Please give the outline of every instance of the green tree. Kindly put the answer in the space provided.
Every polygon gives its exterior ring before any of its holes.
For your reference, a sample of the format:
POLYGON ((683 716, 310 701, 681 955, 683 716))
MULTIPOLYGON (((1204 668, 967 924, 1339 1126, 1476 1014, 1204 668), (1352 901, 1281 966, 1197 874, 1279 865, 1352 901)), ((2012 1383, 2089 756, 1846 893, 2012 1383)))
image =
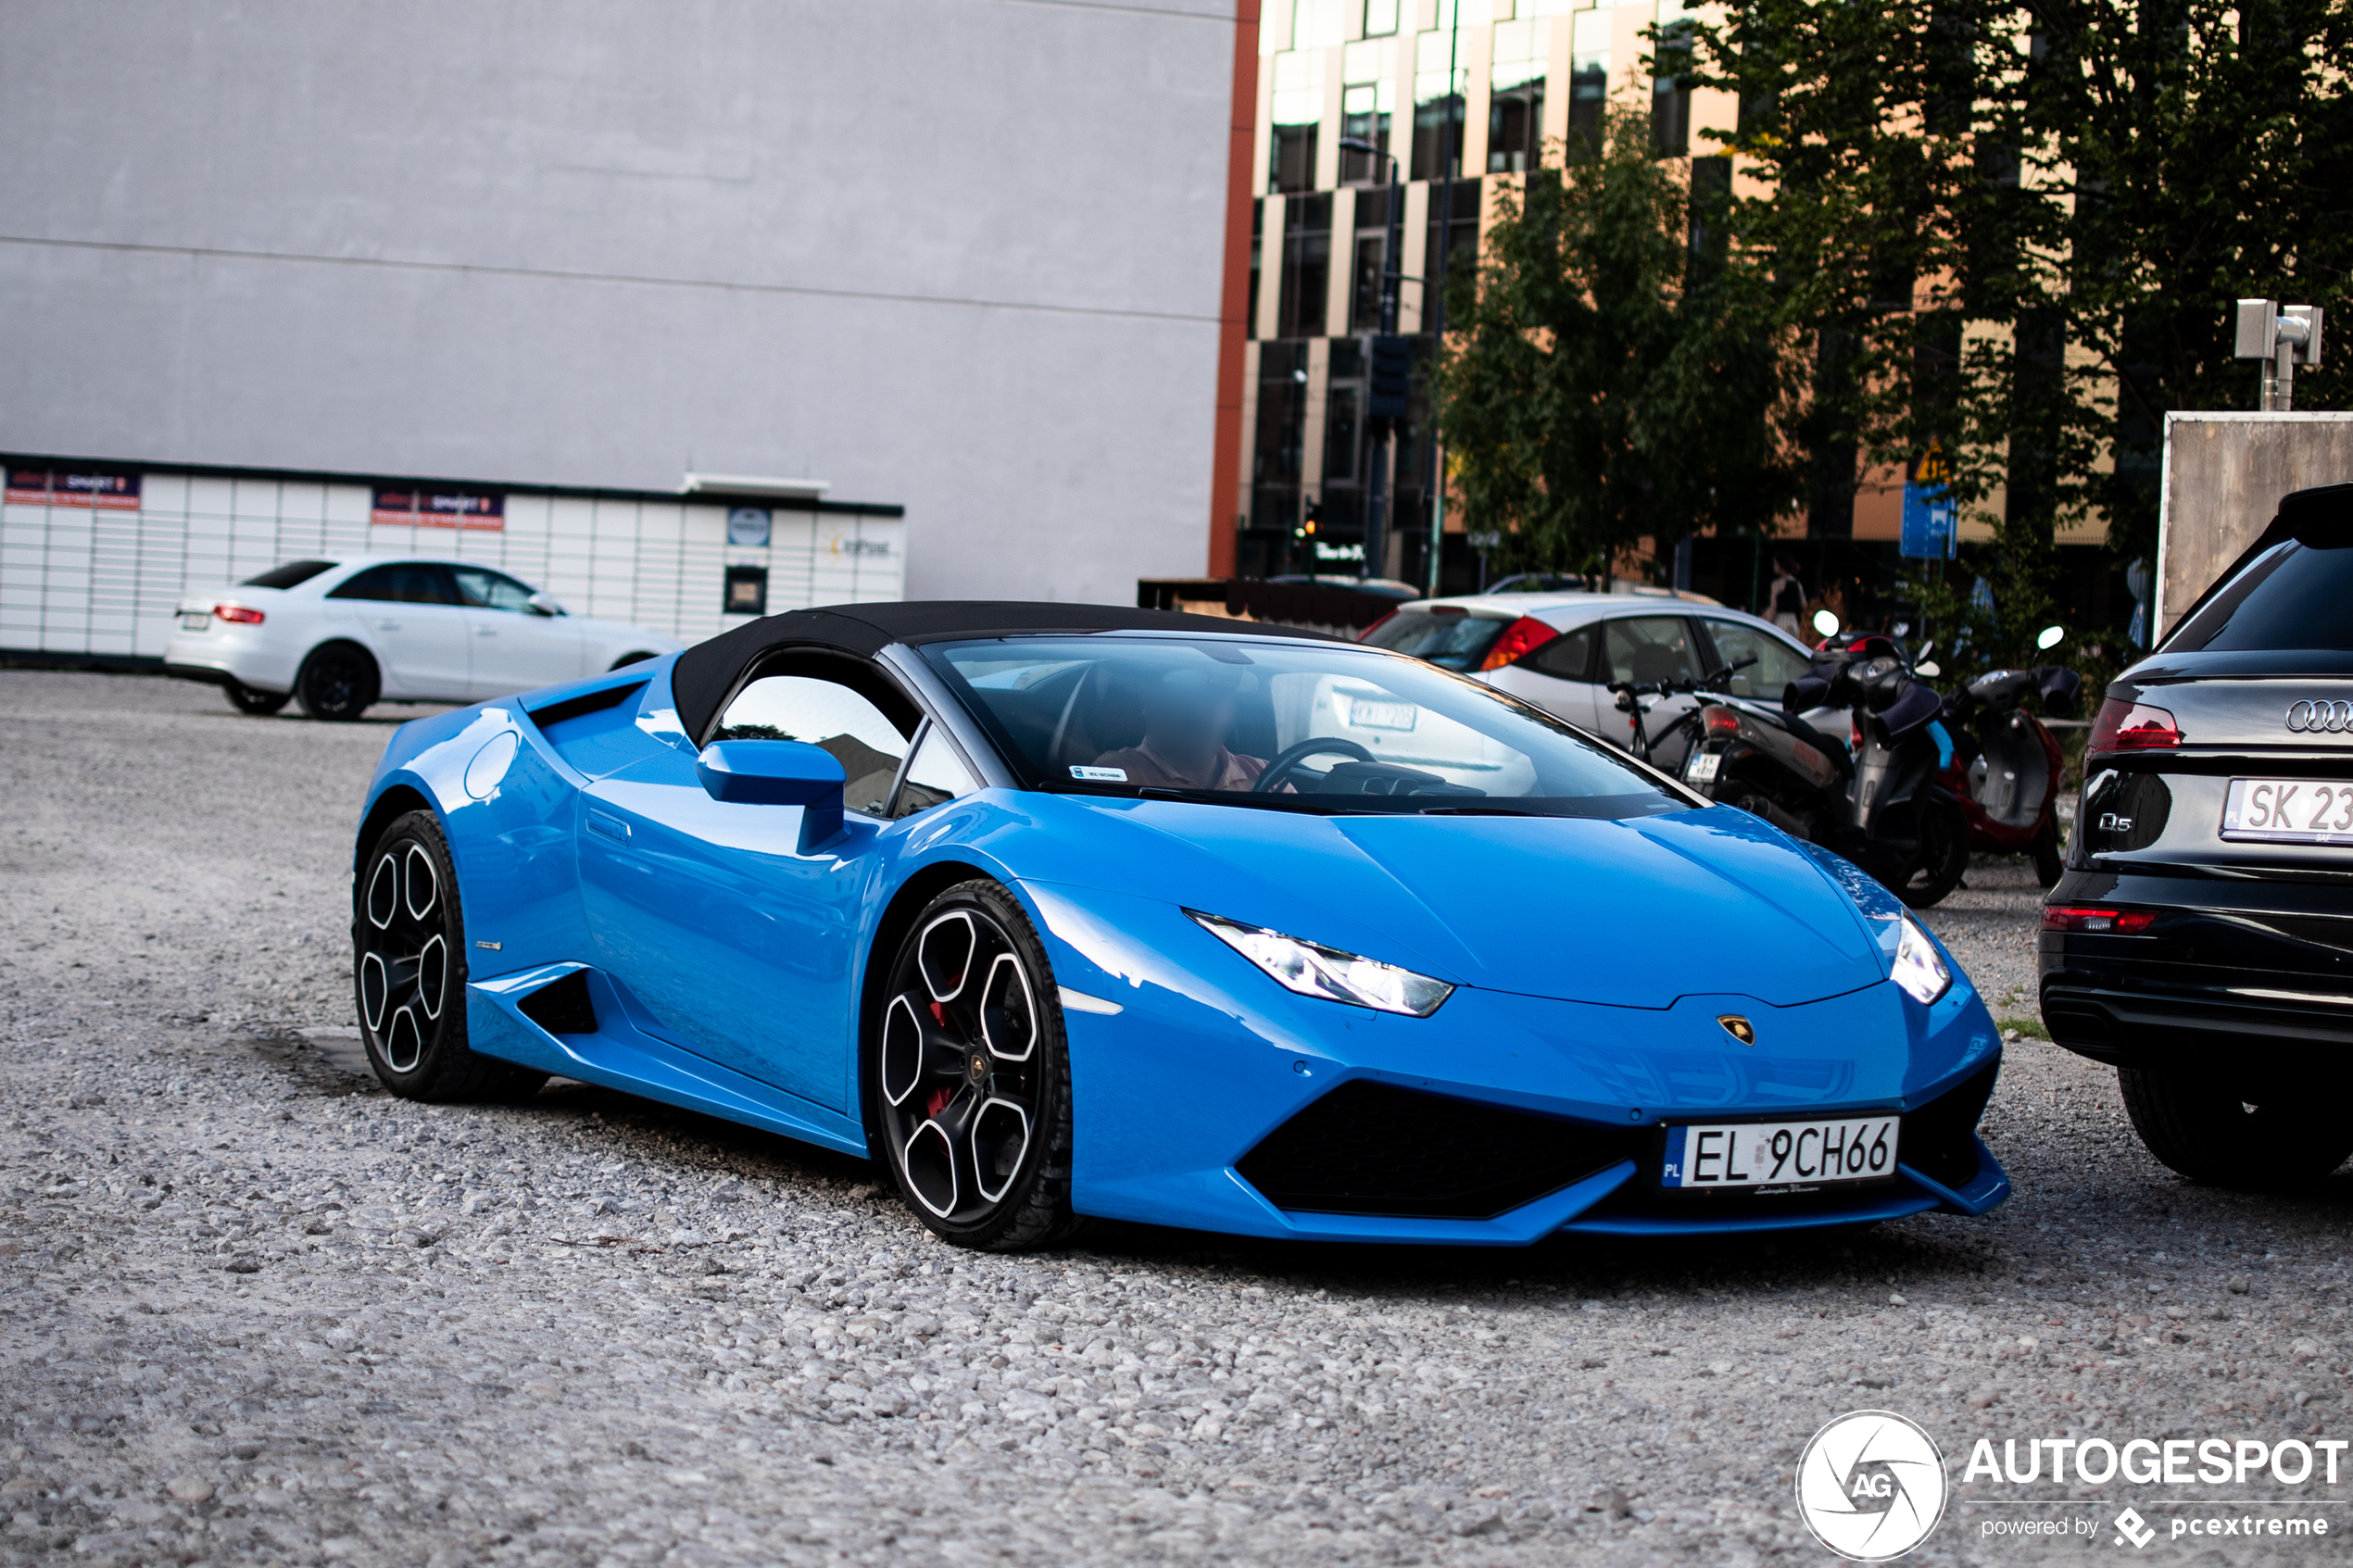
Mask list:
MULTIPOLYGON (((2053 544, 2103 515, 2119 559, 2153 551, 2164 413, 2175 409, 2252 408, 2258 370, 2232 359, 2229 308, 2242 295, 2321 304, 2341 321, 2353 300, 2353 113, 2342 68, 2353 26, 2346 0, 1886 0, 1862 6, 1804 0, 1732 0, 1724 24, 1699 30, 1692 80, 1738 94, 1741 123, 1727 141, 1762 189, 1741 206, 1740 232, 1774 276, 1784 320, 1818 349, 1805 439, 1818 458, 1818 495, 1867 462, 1909 465, 1940 447, 1963 506, 1996 526, 1994 543, 1964 550, 1963 571, 1991 583, 2004 638, 2028 638, 2049 612, 2057 575, 2053 544)), ((2298 408, 2343 407, 2353 381, 2340 355, 2297 383, 2298 408)))
POLYGON ((1523 194, 1501 196, 1476 264, 1449 277, 1447 344, 1432 378, 1436 418, 1468 526, 1500 533, 1504 563, 1512 568, 1605 572, 1617 552, 1647 537, 1662 551, 1687 533, 1712 524, 1728 530, 1768 525, 1795 502, 1798 472, 1784 428, 1791 414, 1787 342, 1771 329, 1768 284, 1730 240, 1729 194, 1705 186, 1695 194, 1681 165, 1655 156, 1647 115, 1612 112, 1600 145, 1529 172, 1523 194))

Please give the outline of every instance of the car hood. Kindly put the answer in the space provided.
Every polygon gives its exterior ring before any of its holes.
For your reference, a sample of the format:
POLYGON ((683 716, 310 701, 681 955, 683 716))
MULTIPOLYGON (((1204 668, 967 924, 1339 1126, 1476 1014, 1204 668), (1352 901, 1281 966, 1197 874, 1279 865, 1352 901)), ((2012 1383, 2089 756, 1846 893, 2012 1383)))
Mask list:
POLYGON ((1067 847, 1049 878, 1155 897, 1478 987, 1565 1000, 1663 1010, 1686 995, 1736 993, 1784 1007, 1850 992, 1887 977, 1882 952, 1852 901, 1813 859, 1766 822, 1730 808, 1696 809, 1637 820, 1394 815, 1322 816, 1202 804, 1041 797, 1039 817, 1071 820, 1046 838, 1067 847))

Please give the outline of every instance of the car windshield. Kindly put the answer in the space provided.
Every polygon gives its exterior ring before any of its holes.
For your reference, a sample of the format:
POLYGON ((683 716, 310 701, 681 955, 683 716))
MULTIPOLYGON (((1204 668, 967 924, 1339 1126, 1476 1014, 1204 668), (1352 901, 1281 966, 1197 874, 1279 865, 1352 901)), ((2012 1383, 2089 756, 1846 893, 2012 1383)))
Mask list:
POLYGON ((1387 649, 1423 659, 1449 670, 1468 671, 1476 668, 1509 622, 1507 618, 1477 615, 1450 608, 1432 610, 1400 610, 1378 622, 1361 638, 1364 646, 1387 649))
POLYGON ((1083 793, 1160 796, 1313 811, 1485 812, 1628 818, 1680 809, 1692 804, 1630 759, 1596 745, 1542 712, 1431 665, 1346 645, 1307 641, 1250 642, 1148 635, 1042 635, 927 644, 921 652, 957 693, 1028 787, 1083 793))
POLYGON ((240 586, 258 586, 283 590, 292 588, 331 569, 335 562, 317 559, 297 559, 281 565, 241 582, 240 586))

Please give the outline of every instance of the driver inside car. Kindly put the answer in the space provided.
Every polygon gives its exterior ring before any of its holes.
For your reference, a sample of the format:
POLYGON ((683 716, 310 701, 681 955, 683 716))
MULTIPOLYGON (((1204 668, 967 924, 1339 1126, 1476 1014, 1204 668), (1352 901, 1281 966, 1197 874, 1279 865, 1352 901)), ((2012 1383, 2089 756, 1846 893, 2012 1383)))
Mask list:
POLYGON ((1232 752, 1224 743, 1235 725, 1239 690, 1249 674, 1238 671, 1181 668, 1165 672, 1144 688, 1141 704, 1145 730, 1139 744, 1106 753, 1095 759, 1097 768, 1121 770, 1126 783, 1141 786, 1196 790, 1249 791, 1267 766, 1265 759, 1232 752))

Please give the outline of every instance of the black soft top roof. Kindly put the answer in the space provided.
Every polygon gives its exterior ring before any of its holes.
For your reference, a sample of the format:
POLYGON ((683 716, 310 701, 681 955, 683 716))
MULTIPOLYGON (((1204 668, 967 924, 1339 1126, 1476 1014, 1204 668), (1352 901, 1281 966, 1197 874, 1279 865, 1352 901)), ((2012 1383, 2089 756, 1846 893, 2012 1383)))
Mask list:
POLYGON ((878 602, 798 610, 753 621, 691 647, 679 656, 672 678, 677 715, 689 735, 701 735, 744 671, 770 652, 786 647, 823 647, 869 658, 888 644, 1029 633, 1150 631, 1333 640, 1324 633, 1259 622, 1131 608, 1048 602, 950 600, 878 602))

